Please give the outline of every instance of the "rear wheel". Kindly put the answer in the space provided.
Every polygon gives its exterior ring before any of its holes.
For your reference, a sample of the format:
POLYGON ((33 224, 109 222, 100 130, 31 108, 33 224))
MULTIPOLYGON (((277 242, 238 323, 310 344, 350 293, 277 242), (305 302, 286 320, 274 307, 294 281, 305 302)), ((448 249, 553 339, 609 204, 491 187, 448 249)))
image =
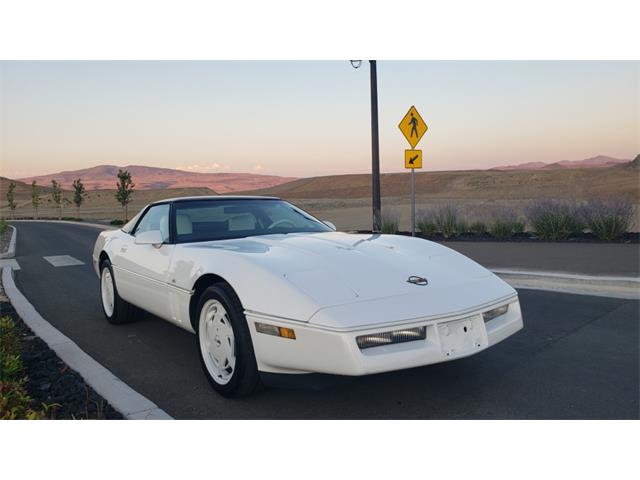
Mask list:
POLYGON ((132 305, 122 299, 119 295, 116 286, 112 268, 109 260, 104 260, 100 266, 100 279, 101 301, 104 315, 109 322, 113 324, 119 324, 128 323, 134 320, 138 310, 132 305))
POLYGON ((197 339, 202 367, 211 385, 217 392, 226 397, 238 397, 251 393, 259 384, 259 376, 249 330, 240 302, 232 288, 228 284, 224 283, 208 287, 200 297, 197 310, 198 314, 196 326, 197 339))

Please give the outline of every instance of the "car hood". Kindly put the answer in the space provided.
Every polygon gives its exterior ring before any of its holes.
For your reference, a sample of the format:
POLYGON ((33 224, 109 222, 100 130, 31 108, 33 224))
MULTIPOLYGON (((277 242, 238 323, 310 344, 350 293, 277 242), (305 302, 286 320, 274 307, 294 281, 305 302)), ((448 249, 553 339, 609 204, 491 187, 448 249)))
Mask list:
POLYGON ((392 235, 359 235, 336 232, 329 233, 272 235, 198 244, 198 248, 211 248, 231 250, 281 278, 291 286, 312 299, 318 310, 333 306, 395 297, 408 296, 420 298, 418 309, 424 310, 427 302, 441 311, 456 310, 469 303, 487 303, 499 297, 513 294, 513 290, 489 271, 470 259, 450 249, 436 243, 415 238, 392 235), (407 282, 410 277, 420 277, 426 279, 427 285, 418 285, 407 282), (493 284, 494 288, 476 288, 483 285, 493 284), (443 292, 458 292, 453 297, 449 294, 443 297, 443 292), (461 289, 467 290, 473 294, 463 295, 461 289))

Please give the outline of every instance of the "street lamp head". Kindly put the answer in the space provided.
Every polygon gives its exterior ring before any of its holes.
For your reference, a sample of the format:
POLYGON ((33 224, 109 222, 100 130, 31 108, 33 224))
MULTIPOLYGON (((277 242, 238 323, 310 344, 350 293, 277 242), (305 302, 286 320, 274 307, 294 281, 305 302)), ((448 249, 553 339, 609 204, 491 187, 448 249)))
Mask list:
POLYGON ((362 64, 362 60, 350 60, 350 62, 352 66, 354 69, 358 69, 361 65, 362 64))

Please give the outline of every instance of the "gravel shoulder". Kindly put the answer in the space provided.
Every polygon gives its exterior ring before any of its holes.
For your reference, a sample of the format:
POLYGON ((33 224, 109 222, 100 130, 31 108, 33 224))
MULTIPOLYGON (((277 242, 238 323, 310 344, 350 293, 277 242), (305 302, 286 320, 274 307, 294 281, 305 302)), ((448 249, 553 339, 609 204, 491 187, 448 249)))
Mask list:
POLYGON ((67 366, 45 342, 36 336, 19 317, 8 300, 0 285, 0 316, 10 316, 14 321, 19 331, 21 342, 21 356, 28 378, 26 385, 26 390, 36 408, 44 404, 52 406, 48 411, 48 419, 123 419, 122 415, 118 412, 89 386, 79 374, 67 366))
POLYGON ((0 234, 0 254, 6 253, 8 250, 9 246, 13 233, 13 229, 11 228, 7 228, 5 232, 0 234))

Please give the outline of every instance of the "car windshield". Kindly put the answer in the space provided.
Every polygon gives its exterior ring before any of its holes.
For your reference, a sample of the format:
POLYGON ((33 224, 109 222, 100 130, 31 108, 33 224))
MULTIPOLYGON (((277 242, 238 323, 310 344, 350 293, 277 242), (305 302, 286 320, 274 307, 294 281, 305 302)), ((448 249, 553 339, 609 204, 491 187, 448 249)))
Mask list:
POLYGON ((327 232, 332 231, 329 227, 302 210, 285 201, 274 199, 214 199, 210 200, 180 201, 174 203, 176 243, 195 242, 228 239, 271 234, 284 234, 306 232, 327 232))

